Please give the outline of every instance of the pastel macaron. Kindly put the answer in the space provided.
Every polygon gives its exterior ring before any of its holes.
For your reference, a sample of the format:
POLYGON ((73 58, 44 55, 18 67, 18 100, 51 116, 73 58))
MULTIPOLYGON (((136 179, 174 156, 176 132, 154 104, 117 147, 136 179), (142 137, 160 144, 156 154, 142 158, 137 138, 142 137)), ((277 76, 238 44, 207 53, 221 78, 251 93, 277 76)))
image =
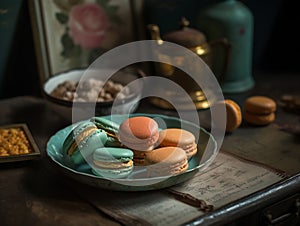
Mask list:
POLYGON ((98 129, 95 124, 91 122, 85 121, 86 122, 81 122, 72 129, 64 141, 63 146, 63 157, 65 164, 71 167, 82 164, 86 163, 86 159, 90 157, 95 149, 100 148, 98 147, 103 147, 107 140, 107 136, 105 131, 98 129))
POLYGON ((149 177, 168 176, 176 175, 185 172, 188 168, 188 160, 186 154, 184 150, 178 147, 161 147, 163 148, 159 148, 155 149, 149 153, 146 157, 147 167, 147 173, 149 177))
POLYGON ((251 124, 260 126, 267 125, 274 121, 275 120, 276 102, 272 99, 268 97, 264 96, 254 96, 247 98, 244 103, 244 120, 251 124))
POLYGON ((133 153, 131 150, 124 148, 106 147, 102 147, 104 148, 99 148, 94 151, 93 156, 92 172, 96 175, 101 176, 105 178, 117 179, 127 177, 132 171, 134 166, 133 165, 133 153))
POLYGON ((197 145, 195 142, 195 135, 190 132, 186 130, 177 128, 169 128, 163 130, 159 132, 159 137, 158 142, 160 147, 179 147, 184 150, 186 154, 188 159, 189 159, 197 153, 197 145))
POLYGON ((137 117, 132 117, 124 120, 121 124, 119 128, 118 135, 120 141, 127 147, 133 150, 134 154, 134 165, 144 165, 145 163, 144 159, 146 154, 150 151, 153 150, 159 137, 158 125, 155 120, 149 117, 141 116, 135 116, 137 117))
POLYGON ((139 116, 135 117, 132 117, 124 120, 121 124, 119 128, 118 135, 120 140, 123 144, 131 149, 136 150, 143 151, 152 150, 158 139, 159 135, 158 129, 158 125, 155 120, 149 117, 139 116))
POLYGON ((122 146, 117 136, 119 128, 120 125, 116 123, 111 120, 101 117, 93 117, 89 120, 92 122, 97 126, 97 128, 105 131, 107 135, 107 141, 105 145, 105 146, 120 147, 122 146))

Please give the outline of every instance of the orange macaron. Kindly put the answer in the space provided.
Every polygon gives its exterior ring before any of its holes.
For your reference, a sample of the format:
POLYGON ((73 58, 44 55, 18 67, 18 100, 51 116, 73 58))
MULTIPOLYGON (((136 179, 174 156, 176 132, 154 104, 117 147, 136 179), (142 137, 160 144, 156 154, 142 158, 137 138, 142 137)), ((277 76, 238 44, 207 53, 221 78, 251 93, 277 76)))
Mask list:
POLYGON ((144 165, 144 160, 146 153, 154 149, 159 137, 158 126, 155 120, 149 117, 141 116, 132 117, 127 119, 122 122, 119 128, 118 133, 118 137, 122 144, 134 151, 134 156, 133 160, 136 165, 144 165))
POLYGON ((188 159, 189 159, 197 153, 197 145, 195 142, 195 136, 190 132, 186 130, 177 128, 169 128, 163 130, 159 132, 159 137, 158 142, 160 147, 179 147, 184 150, 186 154, 188 159))
POLYGON ((226 132, 232 132, 240 126, 242 121, 242 115, 241 110, 238 104, 234 101, 229 99, 225 99, 225 104, 227 117, 226 128, 226 132))
POLYGON ((247 98, 244 103, 244 117, 245 121, 253 125, 264 126, 262 125, 267 125, 274 121, 275 120, 276 102, 272 99, 268 97, 264 96, 253 96, 248 98, 247 98))
POLYGON ((223 125, 225 125, 225 130, 230 133, 232 132, 240 126, 242 122, 242 114, 240 106, 233 100, 229 99, 224 99, 226 100, 219 101, 214 104, 213 104, 212 108, 217 112, 221 113, 222 108, 225 108, 226 117, 216 117, 214 118, 214 122, 217 127, 223 127, 223 125), (224 121, 222 121, 220 120, 224 120, 224 121), (225 121, 226 125, 224 122, 225 121))
POLYGON ((178 147, 163 147, 161 148, 155 149, 147 154, 146 158, 148 175, 149 177, 166 176, 170 176, 179 174, 185 172, 188 168, 188 160, 186 154, 184 150, 178 147))

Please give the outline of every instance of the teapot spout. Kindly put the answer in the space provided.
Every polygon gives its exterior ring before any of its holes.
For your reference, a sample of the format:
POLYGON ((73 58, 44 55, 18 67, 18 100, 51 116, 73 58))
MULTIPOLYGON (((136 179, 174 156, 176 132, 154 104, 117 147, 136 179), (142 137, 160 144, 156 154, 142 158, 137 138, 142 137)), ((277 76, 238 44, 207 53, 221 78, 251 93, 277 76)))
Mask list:
POLYGON ((162 44, 163 42, 163 40, 161 39, 159 27, 157 25, 153 24, 149 24, 147 27, 150 32, 151 37, 153 40, 157 40, 158 44, 162 44))

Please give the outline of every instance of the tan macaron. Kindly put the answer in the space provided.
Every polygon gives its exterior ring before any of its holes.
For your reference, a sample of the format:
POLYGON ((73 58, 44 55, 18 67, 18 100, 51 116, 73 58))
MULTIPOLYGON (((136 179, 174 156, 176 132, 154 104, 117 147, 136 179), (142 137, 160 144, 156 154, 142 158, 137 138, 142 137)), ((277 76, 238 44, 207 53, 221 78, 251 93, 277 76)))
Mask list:
POLYGON ((197 145, 195 142, 195 136, 190 132, 189 131, 177 128, 168 128, 170 129, 166 129, 159 132, 159 137, 158 142, 160 147, 179 147, 183 149, 186 153, 188 159, 189 159, 197 153, 197 145))
POLYGON ((274 121, 275 119, 275 114, 273 113, 262 115, 257 114, 257 115, 250 113, 246 111, 244 114, 244 118, 247 122, 251 124, 260 126, 267 125, 274 121))
POLYGON ((176 175, 185 172, 188 168, 188 162, 186 154, 184 150, 178 147, 164 147, 156 149, 155 149, 147 154, 146 158, 145 159, 147 163, 147 169, 148 175, 151 177, 162 176, 167 176, 176 175))
POLYGON ((274 100, 268 97, 262 96, 254 96, 247 98, 244 104, 244 117, 245 121, 251 124, 260 126, 267 125, 274 121, 275 119, 276 104, 274 100))
POLYGON ((274 100, 268 97, 262 96, 254 96, 247 98, 244 104, 244 107, 246 111, 253 114, 264 115, 268 114, 273 113, 276 111, 276 104, 274 100))
POLYGON ((242 121, 242 115, 241 110, 239 106, 235 101, 228 99, 226 99, 225 102, 226 112, 227 116, 226 131, 227 132, 232 132, 240 126, 242 121))

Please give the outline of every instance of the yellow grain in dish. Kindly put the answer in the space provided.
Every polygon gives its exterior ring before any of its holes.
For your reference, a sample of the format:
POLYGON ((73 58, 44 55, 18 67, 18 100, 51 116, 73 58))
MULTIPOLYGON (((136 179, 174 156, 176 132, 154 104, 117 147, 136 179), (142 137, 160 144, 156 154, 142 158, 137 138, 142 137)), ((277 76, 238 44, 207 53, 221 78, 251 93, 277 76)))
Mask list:
POLYGON ((6 129, 0 129, 0 156, 7 156, 12 155, 27 154, 31 152, 32 152, 29 142, 23 130, 19 128, 8 128, 6 129))

